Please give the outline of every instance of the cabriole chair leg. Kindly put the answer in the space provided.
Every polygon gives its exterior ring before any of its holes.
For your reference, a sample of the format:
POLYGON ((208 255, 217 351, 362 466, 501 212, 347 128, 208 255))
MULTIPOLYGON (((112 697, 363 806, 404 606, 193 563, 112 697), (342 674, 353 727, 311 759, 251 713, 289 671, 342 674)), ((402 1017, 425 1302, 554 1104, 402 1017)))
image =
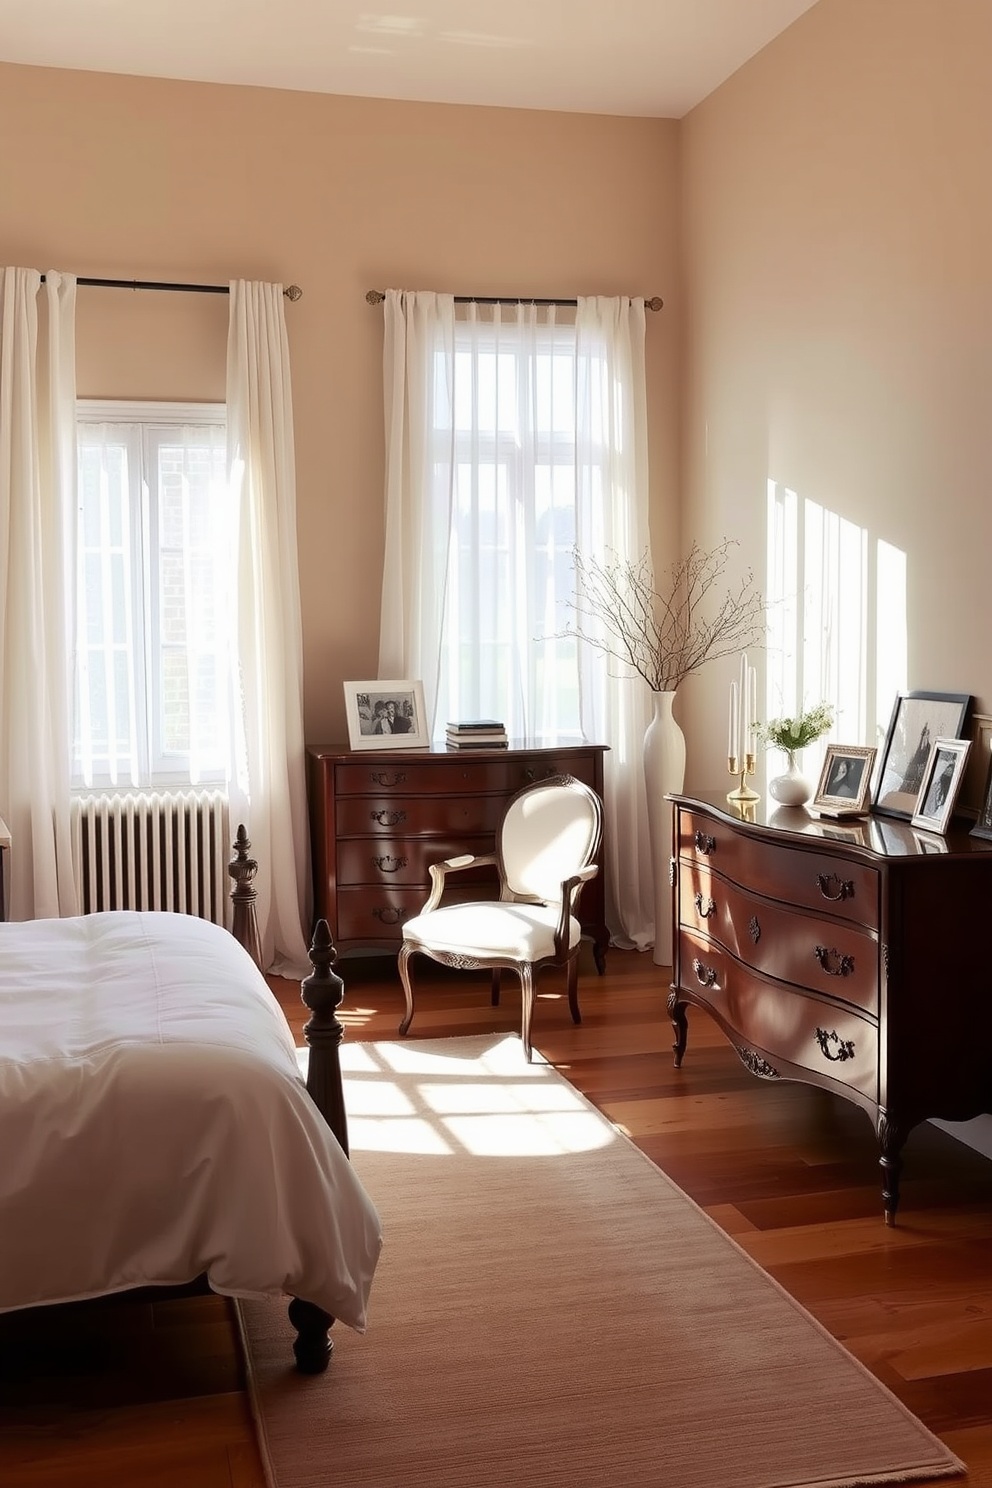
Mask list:
POLYGON ((398 954, 398 968, 405 999, 405 1012, 398 1031, 400 1036, 405 1036, 411 1024, 414 1012, 414 997, 410 972, 408 963, 414 951, 408 942, 404 942, 398 954))

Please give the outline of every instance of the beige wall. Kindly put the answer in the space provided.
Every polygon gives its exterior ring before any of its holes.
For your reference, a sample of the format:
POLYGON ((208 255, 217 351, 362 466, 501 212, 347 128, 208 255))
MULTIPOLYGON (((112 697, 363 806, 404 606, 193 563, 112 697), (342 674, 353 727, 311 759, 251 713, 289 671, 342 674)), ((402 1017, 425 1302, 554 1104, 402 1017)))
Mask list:
MULTIPOLYGON (((652 489, 657 535, 672 541, 663 516, 677 506, 677 124, 667 121, 414 104, 142 79, 0 65, 0 135, 9 145, 0 161, 0 263, 55 268, 90 276, 225 283, 236 276, 300 284, 305 296, 287 309, 293 364, 307 738, 317 744, 346 738, 340 681, 376 675, 382 534, 382 311, 364 303, 367 289, 388 287, 514 295, 661 294, 667 309, 649 317, 652 489)), ((78 385, 84 395, 223 399, 227 304, 225 298, 80 289, 78 303, 78 385)))
MULTIPOLYGON (((681 148, 685 318, 682 508, 703 538, 737 537, 757 573, 764 563, 766 481, 773 479, 849 518, 906 553, 908 562, 908 686, 973 693, 982 711, 992 711, 992 649, 989 645, 992 541, 992 4, 987 0, 823 0, 691 113, 682 123, 681 148)), ((700 674, 680 701, 691 744, 687 781, 696 788, 725 782, 725 701, 731 671, 721 663, 700 674)))
MULTIPOLYGON (((344 735, 340 682, 376 671, 382 487, 381 312, 364 304, 368 287, 421 287, 514 294, 661 293, 667 307, 648 322, 653 528, 659 560, 670 557, 674 532, 663 516, 681 496, 682 530, 707 542, 734 536, 760 576, 764 563, 765 486, 770 477, 843 514, 907 553, 909 572, 909 685, 972 692, 992 712, 992 653, 986 645, 992 521, 992 8, 988 0, 822 0, 681 122, 398 103, 0 66, 0 130, 17 145, 0 162, 0 261, 110 276, 217 281, 248 276, 300 283, 305 297, 287 308, 294 366, 308 738, 325 743, 344 735)), ((80 290, 78 384, 90 394, 223 398, 226 299, 80 290)), ((728 663, 716 663, 685 684, 677 709, 689 737, 689 785, 722 785, 728 663)))

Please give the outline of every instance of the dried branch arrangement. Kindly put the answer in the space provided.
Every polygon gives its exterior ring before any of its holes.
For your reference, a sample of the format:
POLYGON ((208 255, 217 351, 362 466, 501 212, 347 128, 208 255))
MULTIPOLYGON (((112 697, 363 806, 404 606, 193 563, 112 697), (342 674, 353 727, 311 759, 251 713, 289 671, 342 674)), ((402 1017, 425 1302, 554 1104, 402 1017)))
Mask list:
POLYGON ((657 589, 649 551, 635 561, 612 557, 601 562, 573 551, 576 574, 576 597, 570 602, 579 619, 568 631, 638 673, 654 691, 675 691, 684 679, 706 663, 760 642, 764 635, 764 602, 756 590, 750 569, 734 588, 718 594, 734 541, 727 539, 708 551, 695 544, 669 569, 666 585, 657 589))

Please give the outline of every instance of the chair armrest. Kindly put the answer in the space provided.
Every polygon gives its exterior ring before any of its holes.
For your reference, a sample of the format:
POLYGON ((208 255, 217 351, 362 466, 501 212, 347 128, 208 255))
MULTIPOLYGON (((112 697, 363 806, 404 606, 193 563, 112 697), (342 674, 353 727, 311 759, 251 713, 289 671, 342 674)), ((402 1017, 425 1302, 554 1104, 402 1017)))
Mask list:
POLYGON ((555 931, 555 954, 559 959, 567 955, 569 947, 569 920, 575 913, 583 885, 597 875, 599 870, 597 864, 591 864, 566 880, 562 882, 559 918, 555 931))
POLYGON ((428 866, 432 885, 430 894, 420 913, 430 912, 438 906, 444 891, 446 878, 448 874, 476 866, 494 865, 498 862, 496 853, 479 855, 462 854, 439 863, 433 863, 428 866))

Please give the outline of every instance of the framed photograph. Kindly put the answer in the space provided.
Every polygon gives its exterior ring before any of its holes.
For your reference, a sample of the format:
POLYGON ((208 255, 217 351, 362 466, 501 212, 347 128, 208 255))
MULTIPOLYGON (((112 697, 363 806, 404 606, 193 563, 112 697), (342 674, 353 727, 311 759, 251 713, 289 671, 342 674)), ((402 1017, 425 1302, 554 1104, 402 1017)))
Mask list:
POLYGON ((874 812, 910 820, 913 815, 934 740, 938 738, 960 739, 964 737, 972 697, 967 695, 918 691, 908 691, 897 695, 877 770, 872 807, 874 812))
POLYGON ((429 746, 430 740, 426 716, 422 683, 418 681, 375 680, 343 683, 350 747, 354 750, 388 749, 429 746))
POLYGON ((923 776, 912 820, 912 826, 944 834, 950 822, 954 806, 963 778, 968 754, 971 746, 970 740, 938 737, 933 743, 923 776))
POLYGON ((992 754, 988 758, 984 788, 984 792, 979 804, 977 818, 971 830, 971 836, 992 840, 992 754))
POLYGON ((868 812, 872 769, 876 752, 874 747, 851 746, 831 744, 827 748, 820 778, 811 805, 823 815, 862 815, 868 812))

